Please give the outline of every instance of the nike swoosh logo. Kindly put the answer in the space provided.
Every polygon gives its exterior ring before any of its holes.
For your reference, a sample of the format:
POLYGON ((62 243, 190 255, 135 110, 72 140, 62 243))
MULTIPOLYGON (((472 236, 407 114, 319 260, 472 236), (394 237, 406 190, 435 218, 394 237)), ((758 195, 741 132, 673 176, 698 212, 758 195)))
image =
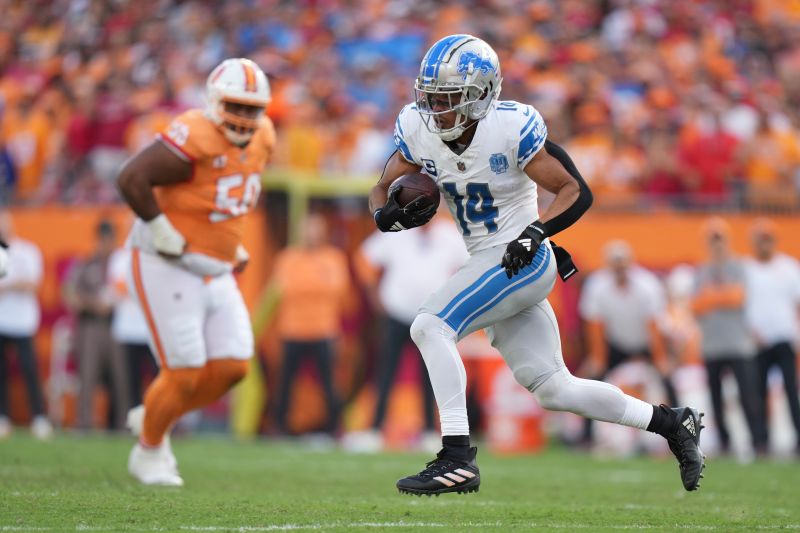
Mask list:
POLYGON ((530 114, 530 108, 526 108, 525 112, 523 112, 524 117, 525 116, 529 116, 530 114))

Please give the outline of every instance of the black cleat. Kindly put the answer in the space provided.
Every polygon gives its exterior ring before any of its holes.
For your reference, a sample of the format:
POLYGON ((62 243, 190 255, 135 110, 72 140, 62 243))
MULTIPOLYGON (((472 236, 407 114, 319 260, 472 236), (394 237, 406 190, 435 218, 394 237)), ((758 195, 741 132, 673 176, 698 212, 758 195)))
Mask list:
POLYGON ((697 490, 700 486, 700 480, 703 476, 704 462, 705 457, 699 447, 700 432, 704 427, 701 423, 704 414, 698 412, 695 408, 682 407, 671 409, 677 417, 676 423, 672 431, 666 436, 670 449, 679 462, 682 484, 687 491, 697 490))
POLYGON ((426 464, 426 468, 418 474, 401 479, 397 482, 396 486, 401 493, 419 495, 436 495, 453 492, 461 493, 478 492, 480 483, 480 475, 476 460, 477 448, 471 447, 465 460, 448 453, 448 449, 443 449, 438 453, 436 458, 426 464))

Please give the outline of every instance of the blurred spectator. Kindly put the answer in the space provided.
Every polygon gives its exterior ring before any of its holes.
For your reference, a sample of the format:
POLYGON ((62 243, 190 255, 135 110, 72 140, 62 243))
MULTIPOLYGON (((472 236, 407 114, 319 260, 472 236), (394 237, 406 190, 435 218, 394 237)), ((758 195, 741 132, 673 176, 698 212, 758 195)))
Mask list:
POLYGON ((602 104, 593 102, 583 104, 577 109, 576 116, 577 134, 567 142, 565 148, 572 158, 596 196, 599 203, 609 202, 614 200, 612 195, 608 194, 609 184, 605 181, 609 168, 613 162, 614 137, 609 124, 606 110, 602 104))
POLYGON ((48 439, 52 433, 52 427, 45 414, 44 402, 37 364, 37 357, 33 342, 33 336, 39 328, 40 312, 37 291, 43 275, 43 265, 40 251, 34 243, 15 237, 10 213, 0 210, 0 239, 8 244, 9 261, 7 275, 0 279, 0 439, 7 437, 11 431, 11 423, 9 417, 9 392, 10 376, 9 372, 10 348, 14 347, 18 364, 26 384, 30 412, 32 416, 31 430, 34 436, 40 439, 48 439))
MULTIPOLYGON (((700 329, 692 311, 692 305, 695 281, 695 273, 691 266, 681 264, 672 270, 666 280, 667 307, 661 321, 660 328, 664 335, 666 343, 666 348, 670 358, 682 366, 698 365, 702 362, 700 329)), ((687 403, 682 397, 683 403, 687 403)))
POLYGON ((761 412, 757 383, 758 367, 755 357, 756 349, 745 320, 745 276, 744 265, 731 252, 729 243, 730 229, 723 219, 715 218, 708 221, 705 235, 709 261, 697 268, 693 308, 702 332, 702 351, 706 369, 709 389, 722 452, 730 452, 730 437, 726 423, 722 392, 722 380, 724 371, 731 371, 737 380, 739 399, 749 427, 754 450, 761 455, 766 451, 766 429, 761 412))
POLYGON ((738 140, 721 128, 718 113, 700 114, 696 123, 687 125, 679 150, 679 157, 681 164, 681 173, 684 185, 689 192, 692 204, 699 207, 729 203, 734 200, 733 182, 736 160, 735 158, 738 140))
POLYGON ((383 324, 379 355, 377 383, 377 400, 370 430, 349 434, 344 441, 345 447, 353 451, 376 452, 383 447, 381 429, 384 423, 389 397, 404 348, 410 346, 418 357, 419 383, 424 400, 422 445, 437 450, 441 447, 440 437, 435 425, 436 404, 426 368, 410 335, 410 326, 424 300, 444 283, 469 258, 463 243, 451 220, 441 215, 428 224, 412 231, 388 234, 376 231, 362 245, 356 261, 359 276, 366 286, 372 308, 383 315, 383 324))
MULTIPOLYGON (((625 241, 610 241, 604 248, 606 267, 590 274, 584 283, 579 303, 579 311, 586 324, 587 345, 588 353, 578 373, 592 379, 603 379, 611 375, 619 365, 634 362, 646 362, 653 365, 660 374, 670 405, 678 405, 674 390, 669 380, 672 366, 659 326, 659 321, 665 310, 666 301, 664 291, 657 277, 646 269, 635 264, 630 246, 625 241)), ((584 440, 588 443, 592 441, 592 422, 586 419, 584 440)), ((645 400, 658 402, 657 398, 645 400)))
MULTIPOLYGON (((776 366, 782 371, 786 396, 798 439, 797 450, 800 455, 800 403, 798 399, 797 362, 793 346, 800 338, 800 266, 796 260, 777 251, 775 229, 770 221, 762 219, 752 225, 751 240, 754 257, 747 264, 747 283, 746 314, 748 323, 755 336, 758 347, 758 361, 760 372, 759 389, 763 406, 768 409, 768 380, 770 368, 776 366)), ((768 420, 768 411, 761 412, 764 420, 768 420)))
POLYGON ((4 145, 11 160, 16 178, 13 198, 20 202, 32 200, 38 191, 46 168, 48 132, 50 126, 44 114, 35 105, 37 87, 19 88, 18 100, 4 110, 0 124, 0 144, 4 145))
POLYGON ((97 385, 107 374, 109 386, 108 390, 111 407, 109 419, 111 428, 122 429, 129 407, 127 367, 121 349, 111 338, 111 325, 114 302, 113 288, 109 285, 109 260, 116 246, 116 231, 110 222, 102 220, 95 229, 96 247, 92 255, 74 265, 63 288, 65 302, 70 310, 76 315, 77 327, 74 352, 77 359, 79 372, 78 427, 85 430, 92 428, 95 408, 94 399, 97 385))
POLYGON ((736 178, 731 151, 737 143, 760 152, 759 116, 780 117, 786 132, 798 130, 800 42, 796 37, 797 21, 782 2, 673 2, 665 0, 642 2, 570 2, 510 0, 499 2, 326 2, 323 15, 317 2, 272 2, 266 10, 244 0, 230 0, 221 8, 196 0, 179 1, 99 2, 16 2, 4 21, 11 31, 0 53, 0 105, 4 127, 0 144, 6 143, 19 171, 18 201, 61 199, 71 202, 112 202, 114 193, 104 180, 127 154, 124 139, 152 114, 200 105, 205 71, 224 57, 252 56, 273 80, 274 101, 269 111, 284 134, 283 162, 289 169, 311 174, 359 174, 374 170, 397 112, 409 99, 423 49, 448 32, 469 32, 484 38, 497 49, 504 75, 503 97, 536 104, 548 122, 554 139, 564 144, 597 192, 597 203, 630 206, 629 197, 648 193, 689 195, 681 205, 715 205, 737 199, 736 178), (58 191, 37 194, 49 166, 58 191), (45 95, 51 89, 62 94, 64 105, 47 105, 45 95), (68 150, 47 149, 59 137, 68 150), (665 163, 671 159, 682 167, 676 174, 665 163), (614 133, 637 141, 634 146, 614 133), (622 186, 622 203, 614 194, 622 186))
POLYGON ((685 190, 683 182, 681 178, 680 165, 675 157, 677 141, 670 132, 663 130, 655 130, 646 146, 646 163, 644 171, 644 190, 648 197, 656 204, 678 205, 685 190))
POLYGON ((302 241, 300 245, 287 248, 277 256, 273 281, 279 293, 278 332, 283 344, 283 360, 281 368, 276 407, 276 422, 279 430, 288 434, 287 418, 289 411, 292 386, 303 361, 308 358, 314 363, 318 370, 328 410, 328 417, 325 429, 331 436, 338 430, 339 400, 335 389, 333 372, 337 341, 340 336, 344 302, 350 286, 350 278, 347 259, 345 253, 328 243, 328 232, 326 220, 321 214, 310 214, 304 222, 302 241))
POLYGON ((130 395, 129 406, 137 406, 143 403, 143 391, 148 383, 157 375, 158 371, 155 358, 148 344, 148 333, 146 319, 138 304, 128 291, 128 281, 131 271, 131 251, 127 248, 121 248, 114 251, 110 258, 108 267, 109 283, 113 290, 114 299, 111 332, 113 341, 120 346, 127 361, 128 388, 130 395))
POLYGON ((743 161, 747 188, 746 192, 748 205, 764 208, 790 208, 796 204, 797 194, 794 184, 794 179, 800 159, 800 144, 798 144, 797 132, 791 130, 779 130, 770 125, 769 117, 766 113, 762 113, 753 141, 743 146, 740 155, 743 161))
POLYGON ((677 405, 668 379, 674 363, 669 359, 658 324, 665 310, 665 294, 660 282, 654 274, 642 267, 635 264, 631 247, 625 241, 612 241, 605 246, 606 267, 590 274, 585 283, 579 302, 580 313, 587 325, 588 355, 582 366, 581 373, 592 378, 601 378, 621 363, 637 359, 645 360, 653 364, 662 376, 672 405, 677 405))

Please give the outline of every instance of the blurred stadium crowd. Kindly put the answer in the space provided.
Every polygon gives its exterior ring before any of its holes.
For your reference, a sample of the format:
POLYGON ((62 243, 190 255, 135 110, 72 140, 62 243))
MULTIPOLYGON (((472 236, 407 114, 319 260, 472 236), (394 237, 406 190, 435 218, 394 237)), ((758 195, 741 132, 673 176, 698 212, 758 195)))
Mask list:
POLYGON ((566 145, 596 193, 598 205, 632 207, 646 203, 682 207, 749 207, 785 209, 797 206, 800 116, 800 8, 787 0, 715 0, 687 2, 660 0, 491 0, 448 3, 391 0, 282 2, 270 0, 211 2, 164 0, 72 0, 38 1, 2 0, 0 31, 0 179, 4 201, 92 203, 117 201, 112 179, 121 161, 152 138, 175 112, 201 104, 205 75, 225 57, 251 56, 269 75, 275 96, 269 112, 277 124, 282 145, 278 165, 314 176, 363 176, 377 173, 391 149, 391 127, 397 110, 412 98, 412 84, 421 56, 429 44, 445 34, 471 32, 490 42, 498 51, 504 75, 503 98, 532 103, 544 114, 553 139, 566 145))
MULTIPOLYGON (((189 1, 167 0, 0 0, 0 206, 101 205, 119 203, 115 180, 119 166, 183 109, 203 106, 205 76, 223 58, 245 56, 257 62, 269 76, 274 98, 268 110, 277 127, 279 147, 269 172, 298 178, 338 180, 377 176, 394 147, 392 133, 397 111, 412 98, 413 81, 425 49, 442 35, 468 32, 481 36, 498 50, 504 77, 502 97, 534 104, 545 117, 552 140, 564 145, 595 192, 595 210, 667 209, 794 211, 800 197, 800 10, 792 0, 671 1, 667 0, 479 0, 448 3, 423 0, 189 1)), ((752 228, 752 259, 740 260, 728 248, 731 230, 719 220, 706 227, 708 265, 685 265, 658 277, 635 263, 634 249, 619 241, 606 248, 606 267, 571 285, 559 315, 572 370, 581 375, 605 379, 654 403, 680 398, 706 407, 718 429, 707 448, 728 451, 749 428, 752 452, 765 453, 774 440, 766 421, 786 396, 782 431, 800 435, 796 357, 791 348, 800 338, 800 268, 795 260, 779 254, 774 228, 765 222, 752 228), (722 418, 731 411, 729 370, 735 376, 743 401, 729 433, 722 418), (751 293, 760 282, 775 297, 754 311, 751 293), (785 304, 783 318, 770 321, 779 299, 785 304), (766 242, 773 251, 757 260, 766 242)), ((311 215, 301 246, 284 249, 274 258, 273 287, 281 295, 275 330, 283 360, 266 362, 271 411, 259 429, 282 435, 313 427, 292 404, 291 388, 302 381, 301 358, 311 359, 322 382, 325 419, 317 428, 335 435, 344 428, 365 430, 342 441, 354 449, 376 449, 386 433, 389 388, 407 369, 401 361, 411 318, 438 276, 445 279, 455 267, 450 247, 460 239, 440 228, 406 232, 385 243, 375 234, 361 246, 324 229, 325 222, 311 215), (324 260, 333 265, 327 278, 309 281, 306 270, 286 266, 324 260), (363 350, 382 355, 365 368, 341 355, 363 350), (445 255, 437 265, 408 266, 432 250, 445 255), (367 416, 346 419, 348 406, 365 404, 367 416), (355 393, 369 378, 374 396, 364 401, 355 393), (305 254, 307 261, 287 261, 287 254, 305 254), (412 275, 425 267, 429 278, 412 275)), ((40 325, 37 292, 44 268, 34 243, 13 239, 11 216, 0 212, 0 226, 26 276, 0 281, 0 350, 15 344, 16 367, 0 356, 0 390, 13 374, 18 390, 25 380, 33 433, 47 439, 51 430, 47 419, 85 429, 102 426, 121 430, 127 408, 141 401, 141 391, 155 372, 146 342, 145 325, 124 291, 124 263, 113 226, 99 224, 93 254, 58 266, 59 303, 47 312, 53 340, 45 394, 38 383, 32 339, 40 325), (108 409, 96 407, 95 387, 105 380, 109 385, 108 409), (60 402, 74 395, 71 418, 60 402)), ((534 400, 507 375, 472 389, 504 391, 499 400, 480 392, 476 401, 506 424, 498 412, 542 420, 534 400)), ((649 447, 624 431, 612 437, 605 426, 568 429, 561 432, 570 441, 599 442, 621 454, 649 447)), ((435 435, 433 402, 422 371, 412 379, 414 396, 422 384, 425 407, 414 427, 435 435)), ((466 342, 461 353, 483 356, 490 348, 485 338, 466 342)), ((9 406, 0 395, 0 438, 10 434, 9 406)), ((476 358, 475 377, 495 367, 476 358)), ((305 395, 299 411, 313 412, 305 395)))

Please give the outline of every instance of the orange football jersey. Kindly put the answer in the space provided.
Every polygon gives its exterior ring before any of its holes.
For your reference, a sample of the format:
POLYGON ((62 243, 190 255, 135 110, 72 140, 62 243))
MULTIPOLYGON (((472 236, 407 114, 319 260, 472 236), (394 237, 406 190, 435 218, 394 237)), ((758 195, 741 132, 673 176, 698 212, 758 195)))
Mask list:
POLYGON ((261 175, 275 145, 275 132, 271 121, 265 117, 263 125, 257 130, 248 145, 243 149, 230 143, 216 125, 207 118, 201 110, 190 110, 175 118, 165 130, 158 134, 158 138, 179 157, 192 164, 194 173, 189 181, 159 187, 157 193, 159 207, 188 242, 187 251, 204 254, 233 263, 237 246, 241 243, 244 225, 242 217, 256 205, 261 189, 261 175))

